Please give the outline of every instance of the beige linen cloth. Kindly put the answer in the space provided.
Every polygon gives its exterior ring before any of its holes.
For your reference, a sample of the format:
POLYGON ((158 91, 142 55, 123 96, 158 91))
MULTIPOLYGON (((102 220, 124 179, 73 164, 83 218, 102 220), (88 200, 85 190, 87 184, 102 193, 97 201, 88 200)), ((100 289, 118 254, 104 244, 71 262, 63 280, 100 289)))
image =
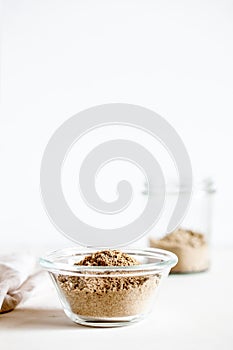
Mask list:
POLYGON ((36 258, 31 255, 27 254, 12 254, 8 255, 0 256, 0 313, 3 313, 11 311, 20 303, 24 301, 31 295, 35 288, 41 277, 42 271, 38 270, 36 262, 37 262, 36 258))

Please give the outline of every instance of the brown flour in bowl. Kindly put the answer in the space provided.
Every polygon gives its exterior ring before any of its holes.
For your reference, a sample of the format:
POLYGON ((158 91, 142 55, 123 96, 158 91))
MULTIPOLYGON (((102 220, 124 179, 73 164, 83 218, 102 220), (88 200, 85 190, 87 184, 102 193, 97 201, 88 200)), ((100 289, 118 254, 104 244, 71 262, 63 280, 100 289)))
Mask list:
MULTIPOLYGON (((127 276, 127 272, 120 271, 116 277, 113 276, 118 272, 108 271, 104 277, 96 275, 93 277, 83 275, 79 276, 60 275, 57 277, 58 283, 67 302, 68 302, 72 312, 78 315, 97 318, 112 317, 125 317, 144 313, 147 308, 148 303, 150 302, 155 290, 159 283, 160 277, 158 274, 154 275, 141 275, 141 270, 135 272, 135 276, 127 276), (136 275, 140 271, 140 275, 136 275)), ((107 250, 98 252, 86 257, 81 261, 74 265, 87 266, 126 266, 139 265, 139 262, 129 255, 116 250, 107 250)))
POLYGON ((208 269, 209 265, 209 250, 208 245, 203 234, 183 229, 178 229, 173 232, 167 235, 160 239, 150 238, 150 246, 154 248, 158 248, 168 250, 172 252, 177 255, 178 259, 177 265, 172 268, 171 273, 199 272, 208 269))

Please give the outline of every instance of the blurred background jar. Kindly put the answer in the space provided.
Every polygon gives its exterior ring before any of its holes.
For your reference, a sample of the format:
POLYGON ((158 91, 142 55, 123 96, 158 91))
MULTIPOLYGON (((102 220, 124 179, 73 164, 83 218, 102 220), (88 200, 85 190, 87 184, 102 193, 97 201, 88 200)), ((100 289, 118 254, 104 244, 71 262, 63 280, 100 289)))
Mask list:
MULTIPOLYGON (((149 232, 149 243, 150 247, 165 249, 171 251, 177 255, 179 260, 178 264, 172 269, 171 273, 186 273, 199 272, 208 270, 210 262, 210 249, 213 209, 213 198, 216 191, 212 178, 208 178, 194 184, 190 204, 183 220, 175 231, 167 233, 167 226, 175 207, 179 192, 178 184, 170 182, 167 186, 164 211, 154 229, 149 232)), ((150 193, 146 187, 142 193, 147 196, 159 195, 160 191, 158 188, 153 188, 153 181, 150 185, 150 193)), ((184 188, 179 191, 181 195, 187 195, 187 190, 184 188)))

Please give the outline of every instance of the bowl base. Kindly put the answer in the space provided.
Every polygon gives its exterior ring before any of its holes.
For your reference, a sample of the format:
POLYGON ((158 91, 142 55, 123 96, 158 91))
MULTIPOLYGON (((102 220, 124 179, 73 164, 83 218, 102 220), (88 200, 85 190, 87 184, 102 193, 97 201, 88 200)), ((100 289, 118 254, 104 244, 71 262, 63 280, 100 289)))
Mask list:
POLYGON ((79 315, 75 314, 69 310, 64 310, 66 315, 74 322, 83 326, 104 328, 109 327, 107 328, 119 327, 128 326, 132 324, 140 321, 144 319, 146 315, 139 314, 141 315, 136 315, 125 317, 110 318, 106 317, 100 318, 84 316, 79 315))

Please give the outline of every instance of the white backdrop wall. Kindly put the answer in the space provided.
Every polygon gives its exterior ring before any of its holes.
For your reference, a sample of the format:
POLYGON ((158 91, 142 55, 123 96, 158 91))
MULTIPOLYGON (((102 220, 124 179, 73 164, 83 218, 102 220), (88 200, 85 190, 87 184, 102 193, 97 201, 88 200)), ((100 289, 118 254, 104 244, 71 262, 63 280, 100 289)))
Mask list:
POLYGON ((182 137, 190 155, 196 178, 212 175, 218 188, 215 204, 214 231, 213 240, 215 244, 227 245, 233 244, 232 219, 233 197, 232 185, 233 175, 232 155, 233 143, 232 126, 233 108, 233 2, 229 0, 192 0, 188 1, 140 0, 88 0, 3 0, 1 4, 1 107, 0 130, 0 221, 1 242, 8 245, 13 240, 24 246, 46 245, 50 247, 69 244, 50 223, 42 207, 39 189, 39 174, 41 158, 49 137, 60 124, 79 111, 94 105, 112 102, 123 102, 141 105, 152 109, 168 120, 182 137))

